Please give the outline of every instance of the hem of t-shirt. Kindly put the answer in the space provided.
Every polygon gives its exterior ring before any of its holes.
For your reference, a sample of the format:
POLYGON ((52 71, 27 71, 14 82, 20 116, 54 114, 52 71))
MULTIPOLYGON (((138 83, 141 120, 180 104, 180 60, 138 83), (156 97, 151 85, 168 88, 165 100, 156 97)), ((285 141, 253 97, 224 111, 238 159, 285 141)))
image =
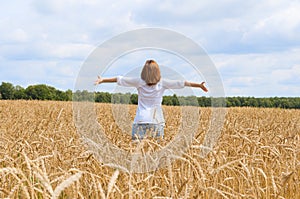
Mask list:
POLYGON ((157 122, 159 123, 155 122, 133 122, 133 124, 165 124, 165 122, 157 122))

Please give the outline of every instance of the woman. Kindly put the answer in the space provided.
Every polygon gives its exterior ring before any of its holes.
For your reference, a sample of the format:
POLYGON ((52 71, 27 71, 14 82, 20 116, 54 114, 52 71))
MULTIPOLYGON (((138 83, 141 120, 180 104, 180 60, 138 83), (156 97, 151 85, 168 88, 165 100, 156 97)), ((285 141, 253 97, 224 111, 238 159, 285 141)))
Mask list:
POLYGON ((166 89, 177 89, 184 88, 185 86, 202 88, 201 89, 206 92, 209 90, 204 86, 205 82, 199 83, 177 80, 168 80, 161 77, 160 70, 158 64, 153 60, 147 60, 142 70, 140 78, 132 78, 120 76, 115 77, 111 78, 101 78, 99 75, 98 78, 95 82, 95 85, 103 83, 116 82, 119 86, 136 87, 138 91, 138 106, 136 111, 136 115, 133 123, 132 130, 132 139, 142 139, 150 134, 151 137, 163 137, 164 133, 164 125, 165 123, 161 106, 163 98, 163 94, 166 89))

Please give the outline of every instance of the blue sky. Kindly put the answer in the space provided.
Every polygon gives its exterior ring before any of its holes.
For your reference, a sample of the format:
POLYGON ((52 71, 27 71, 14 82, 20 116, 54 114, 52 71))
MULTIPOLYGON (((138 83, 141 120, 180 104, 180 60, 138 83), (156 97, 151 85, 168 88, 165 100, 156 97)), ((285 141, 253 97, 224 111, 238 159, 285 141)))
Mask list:
MULTIPOLYGON (((223 81, 226 96, 253 96, 257 97, 280 96, 300 96, 300 1, 272 0, 261 1, 255 0, 246 1, 226 0, 221 2, 216 0, 204 1, 140 1, 120 1, 114 2, 103 0, 99 1, 93 0, 86 1, 76 0, 21 0, 2 1, 0 11, 0 81, 8 82, 25 87, 32 84, 47 84, 62 90, 72 89, 81 66, 93 50, 100 44, 121 33, 135 29, 152 27, 165 28, 175 31, 188 37, 204 48, 216 67, 223 81)), ((137 53, 139 58, 133 55, 125 56, 118 63, 127 64, 134 68, 144 65, 143 56, 137 53)), ((173 65, 171 56, 157 53, 159 55, 150 55, 168 68, 173 65)), ((132 68, 124 66, 120 70, 116 65, 104 75, 121 75, 132 68)), ((194 81, 201 81, 206 78, 195 78, 194 81)), ((102 89, 108 91, 115 88, 107 87, 102 89)))

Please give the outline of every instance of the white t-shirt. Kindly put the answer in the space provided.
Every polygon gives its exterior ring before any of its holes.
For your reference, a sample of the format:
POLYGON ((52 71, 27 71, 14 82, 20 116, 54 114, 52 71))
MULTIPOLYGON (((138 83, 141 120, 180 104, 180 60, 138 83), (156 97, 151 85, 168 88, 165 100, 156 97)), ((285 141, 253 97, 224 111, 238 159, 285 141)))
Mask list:
POLYGON ((140 78, 135 78, 119 76, 117 78, 117 84, 121 86, 132 87, 136 87, 138 91, 138 105, 135 118, 133 123, 165 123, 161 106, 163 98, 163 94, 166 89, 179 89, 184 87, 184 80, 173 80, 161 79, 157 84, 152 86, 148 86, 145 81, 140 78))

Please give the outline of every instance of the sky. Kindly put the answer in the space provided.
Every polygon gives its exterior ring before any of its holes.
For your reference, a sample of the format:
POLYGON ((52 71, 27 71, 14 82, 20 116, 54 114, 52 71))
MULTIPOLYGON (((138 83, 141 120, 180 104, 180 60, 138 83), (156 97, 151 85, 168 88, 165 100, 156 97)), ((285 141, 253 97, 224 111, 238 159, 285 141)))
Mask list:
MULTIPOLYGON (((229 0, 219 1, 213 0, 207 1, 191 0, 183 1, 173 0, 137 1, 77 0, 12 0, 1 2, 0 15, 0 82, 7 82, 25 87, 35 84, 47 84, 61 90, 73 89, 80 70, 85 62, 98 46, 115 37, 126 32, 143 28, 158 28, 171 30, 187 37, 202 47, 216 68, 221 79, 224 90, 226 96, 243 96, 266 97, 282 96, 289 97, 300 96, 300 1, 292 0, 267 0, 263 1, 255 0, 245 1, 229 0)), ((118 58, 101 76, 110 76, 123 75, 143 66, 145 59, 150 58, 156 59, 159 64, 181 74, 183 78, 195 81, 206 81, 208 87, 213 84, 206 77, 200 74, 193 76, 194 72, 187 62, 171 53, 159 50, 151 49, 133 52, 118 58)), ((116 85, 96 87, 97 91, 111 91, 116 90, 116 85)), ((199 91, 195 91, 196 95, 205 95, 199 91)), ((98 72, 94 71, 96 79, 98 72)), ((170 38, 171 42, 177 43, 170 38)))

